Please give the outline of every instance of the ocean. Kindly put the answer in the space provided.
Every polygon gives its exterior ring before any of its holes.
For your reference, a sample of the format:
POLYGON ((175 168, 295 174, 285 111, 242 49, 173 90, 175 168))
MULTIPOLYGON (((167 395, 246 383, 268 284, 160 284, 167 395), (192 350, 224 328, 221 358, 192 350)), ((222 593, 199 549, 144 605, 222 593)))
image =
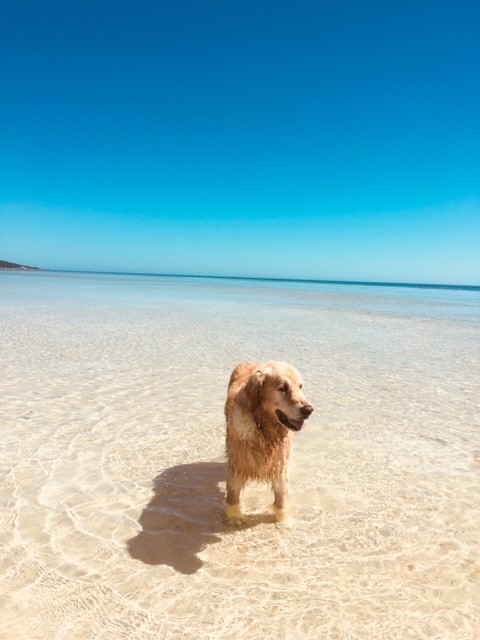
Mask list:
POLYGON ((0 639, 165 639, 409 639, 474 640, 480 638, 480 288, 52 272, 0 272, 1 381, 0 428, 0 639), (276 525, 268 508, 273 499, 268 486, 252 484, 245 491, 244 504, 250 520, 244 528, 230 528, 224 523, 222 509, 225 474, 223 408, 230 371, 240 361, 288 360, 303 373, 306 395, 316 408, 305 429, 295 436, 291 475, 292 520, 288 526, 276 525))

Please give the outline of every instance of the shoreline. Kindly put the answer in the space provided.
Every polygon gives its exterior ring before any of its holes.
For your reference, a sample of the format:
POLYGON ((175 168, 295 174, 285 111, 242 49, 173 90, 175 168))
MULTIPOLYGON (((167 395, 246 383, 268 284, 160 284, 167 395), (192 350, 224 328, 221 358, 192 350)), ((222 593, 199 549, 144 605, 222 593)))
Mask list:
POLYGON ((0 260, 0 270, 5 271, 41 271, 42 269, 35 267, 10 262, 4 260, 0 260))

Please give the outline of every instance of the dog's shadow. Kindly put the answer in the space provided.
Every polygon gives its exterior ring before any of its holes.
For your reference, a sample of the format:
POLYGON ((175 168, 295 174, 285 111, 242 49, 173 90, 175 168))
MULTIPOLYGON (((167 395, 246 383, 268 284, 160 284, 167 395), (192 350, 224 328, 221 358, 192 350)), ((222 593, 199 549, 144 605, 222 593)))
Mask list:
MULTIPOLYGON (((139 523, 141 531, 126 543, 131 557, 151 565, 167 565, 184 574, 193 574, 204 564, 197 554, 210 545, 222 541, 220 534, 225 534, 232 530, 224 523, 223 510, 224 491, 220 486, 226 476, 226 464, 222 462, 200 462, 175 466, 165 470, 156 477, 153 482, 154 495, 140 516, 139 523)), ((254 526, 263 522, 272 522, 271 516, 258 516, 251 519, 247 526, 254 526)))

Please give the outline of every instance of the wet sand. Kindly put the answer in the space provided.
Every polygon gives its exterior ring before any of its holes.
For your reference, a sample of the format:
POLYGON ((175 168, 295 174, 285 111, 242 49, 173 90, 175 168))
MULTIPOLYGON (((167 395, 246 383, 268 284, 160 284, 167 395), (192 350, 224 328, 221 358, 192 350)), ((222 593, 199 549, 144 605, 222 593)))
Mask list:
POLYGON ((0 448, 0 639, 198 639, 279 638, 475 640, 480 637, 480 426, 478 406, 480 376, 478 294, 382 292, 347 288, 295 288, 216 282, 34 274, 4 274, 0 280, 1 363, 0 448), (291 477, 293 519, 289 528, 276 525, 268 508, 272 498, 267 487, 251 484, 244 499, 250 519, 245 529, 228 529, 222 518, 225 467, 223 405, 230 371, 239 360, 289 359, 303 374, 307 394, 317 409, 304 430, 296 436, 291 477))

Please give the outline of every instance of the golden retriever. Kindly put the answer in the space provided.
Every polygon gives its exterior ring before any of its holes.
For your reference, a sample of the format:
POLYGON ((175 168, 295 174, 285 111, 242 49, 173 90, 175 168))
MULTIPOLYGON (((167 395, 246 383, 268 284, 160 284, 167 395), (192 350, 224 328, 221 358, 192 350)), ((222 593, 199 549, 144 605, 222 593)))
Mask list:
POLYGON ((227 474, 225 513, 228 522, 237 526, 245 523, 240 504, 240 492, 251 479, 270 483, 274 493, 273 508, 278 522, 286 519, 288 504, 288 465, 292 441, 292 433, 301 430, 306 419, 310 416, 314 409, 304 396, 302 379, 298 371, 287 362, 274 362, 264 363, 247 362, 238 365, 233 371, 230 379, 225 409, 227 427, 226 434, 227 474))

